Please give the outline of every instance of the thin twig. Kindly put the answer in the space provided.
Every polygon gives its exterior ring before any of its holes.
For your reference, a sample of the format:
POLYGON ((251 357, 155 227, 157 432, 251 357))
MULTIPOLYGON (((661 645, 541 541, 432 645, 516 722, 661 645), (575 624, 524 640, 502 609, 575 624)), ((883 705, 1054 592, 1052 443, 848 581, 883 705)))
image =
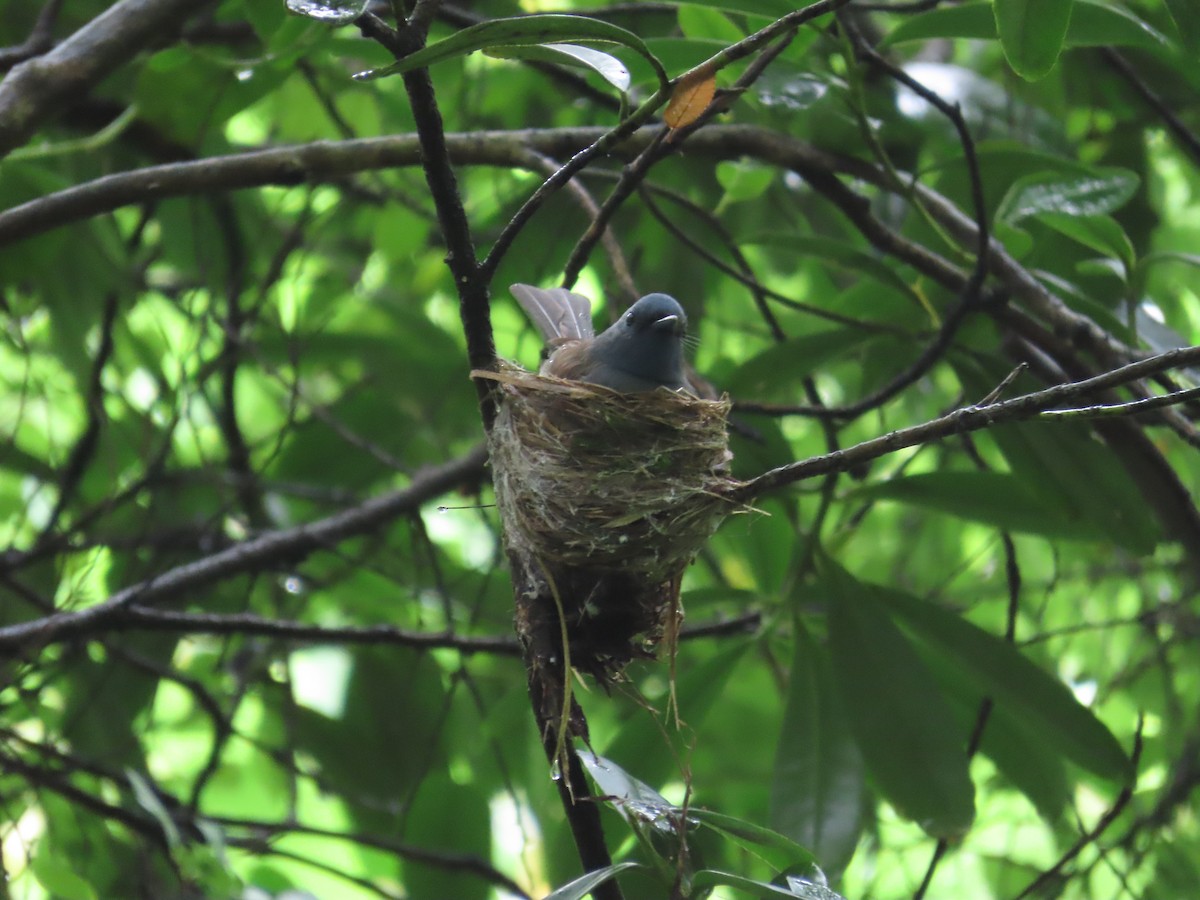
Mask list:
POLYGON ((1056 385, 1038 392, 991 404, 965 407, 933 420, 883 435, 841 451, 785 465, 762 474, 730 493, 729 499, 741 503, 807 478, 833 471, 846 471, 885 454, 954 434, 978 430, 999 424, 1033 418, 1063 402, 1143 378, 1158 372, 1200 361, 1200 347, 1189 347, 1160 354, 1081 381, 1056 385))
POLYGON ((1170 104, 1157 95, 1137 73, 1125 58, 1112 47, 1103 47, 1100 52, 1107 63, 1119 73, 1126 82, 1160 118, 1174 137, 1191 158, 1196 165, 1200 165, 1200 138, 1175 114, 1170 104))
MULTIPOLYGON (((1051 866, 1042 872, 1012 900, 1021 900, 1040 891, 1043 887, 1061 877, 1065 869, 1086 847, 1097 842, 1110 825, 1118 818, 1132 798, 1137 779, 1131 779, 1118 796, 1111 807, 1101 817, 1094 827, 1085 833, 1051 866)), ((1134 740, 1134 746, 1131 755, 1131 769, 1137 771, 1141 758, 1143 747, 1143 720, 1139 718, 1134 740)))
POLYGON ((370 532, 401 515, 418 510, 423 503, 462 484, 478 480, 483 475, 484 449, 480 446, 467 455, 417 475, 409 487, 368 501, 313 523, 261 535, 201 559, 177 567, 115 593, 106 600, 89 607, 0 628, 0 651, 28 654, 43 643, 86 632, 122 614, 128 606, 153 604, 245 572, 257 572, 284 563, 292 565, 313 551, 333 545, 349 537, 370 532))

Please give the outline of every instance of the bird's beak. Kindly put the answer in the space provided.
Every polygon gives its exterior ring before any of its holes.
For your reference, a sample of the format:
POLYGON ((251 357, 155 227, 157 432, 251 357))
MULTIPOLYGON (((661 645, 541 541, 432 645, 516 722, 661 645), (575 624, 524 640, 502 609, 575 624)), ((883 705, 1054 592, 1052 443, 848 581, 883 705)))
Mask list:
POLYGON ((679 316, 674 314, 663 317, 653 322, 651 327, 656 331, 663 331, 673 333, 679 333, 682 329, 679 316))

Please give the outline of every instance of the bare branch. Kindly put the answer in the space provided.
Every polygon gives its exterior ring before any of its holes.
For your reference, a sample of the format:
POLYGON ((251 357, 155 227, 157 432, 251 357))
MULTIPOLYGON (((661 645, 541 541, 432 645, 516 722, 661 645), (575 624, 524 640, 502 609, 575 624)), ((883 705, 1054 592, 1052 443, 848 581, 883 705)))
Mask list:
POLYGON ((129 606, 151 604, 235 575, 282 563, 294 564, 314 550, 333 545, 351 536, 369 532, 405 513, 413 513, 425 502, 461 484, 482 478, 485 451, 481 446, 464 456, 418 475, 407 488, 371 500, 316 522, 285 530, 269 532, 193 562, 188 563, 121 590, 103 602, 75 612, 64 612, 0 629, 0 649, 22 654, 46 642, 84 633, 103 622, 120 616, 129 606))
POLYGON ((961 408, 937 419, 886 434, 842 450, 782 466, 760 475, 730 494, 730 499, 742 502, 808 478, 834 471, 845 471, 892 452, 955 434, 983 429, 1005 422, 1019 421, 1036 417, 1060 404, 1108 388, 1131 382, 1173 368, 1200 362, 1200 347, 1189 347, 1164 353, 1082 381, 1056 385, 1045 390, 1004 401, 961 408))
POLYGON ((177 32, 185 20, 205 5, 192 0, 120 0, 46 54, 29 59, 13 67, 0 84, 0 158, 26 142, 39 126, 68 103, 81 97, 113 71, 126 64, 147 45, 177 32))

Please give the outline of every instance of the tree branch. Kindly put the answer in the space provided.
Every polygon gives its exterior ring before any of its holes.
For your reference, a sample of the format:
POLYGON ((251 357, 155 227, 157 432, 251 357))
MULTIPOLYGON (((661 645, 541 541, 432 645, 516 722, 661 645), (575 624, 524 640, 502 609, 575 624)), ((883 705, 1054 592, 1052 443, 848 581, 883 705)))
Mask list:
MULTIPOLYGON (((481 270, 447 145, 447 136, 428 69, 419 69, 402 75, 416 125, 421 164, 434 204, 447 251, 445 261, 453 276, 460 303, 460 316, 466 338, 469 370, 494 370, 498 364, 490 317, 489 276, 481 270)), ((428 18, 437 4, 418 5, 411 23, 401 31, 394 31, 372 14, 365 14, 355 21, 366 35, 377 40, 399 59, 420 49, 424 44, 428 18)), ((474 379, 484 426, 489 431, 496 414, 492 383, 483 379, 474 379)))
POLYGON ((48 51, 53 45, 53 29, 64 0, 47 0, 39 14, 31 31, 26 39, 21 45, 0 49, 0 71, 7 71, 19 63, 48 51))
POLYGON ((16 65, 0 83, 0 158, 25 143, 42 123, 72 101, 76 101, 114 70, 126 64, 150 43, 175 34, 186 19, 207 4, 189 0, 120 0, 50 51, 16 65))
POLYGON ((1081 381, 1056 385, 1044 390, 1009 400, 961 408, 939 418, 877 437, 843 450, 803 460, 773 469, 751 480, 729 494, 729 500, 743 502, 802 480, 833 471, 846 471, 886 454, 951 435, 983 429, 1005 422, 1013 422, 1033 418, 1063 403, 1173 368, 1200 362, 1200 347, 1190 347, 1166 352, 1081 381))
POLYGON ((124 614, 127 607, 158 602, 228 577, 284 563, 292 565, 315 550, 332 545, 351 536, 367 533, 405 513, 415 512, 425 502, 457 486, 483 477, 484 447, 478 447, 465 456, 419 474, 407 488, 371 500, 317 522, 265 534, 237 544, 222 551, 175 568, 118 592, 102 602, 75 612, 65 612, 0 628, 0 652, 25 653, 45 642, 76 636, 124 614))

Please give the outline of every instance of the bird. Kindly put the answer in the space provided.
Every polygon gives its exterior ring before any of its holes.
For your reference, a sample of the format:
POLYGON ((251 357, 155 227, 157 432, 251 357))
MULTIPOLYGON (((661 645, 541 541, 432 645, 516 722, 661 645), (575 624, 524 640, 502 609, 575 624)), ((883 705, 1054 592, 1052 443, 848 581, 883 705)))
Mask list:
POLYGON ((544 337, 548 355, 540 370, 541 374, 599 385, 623 393, 648 392, 661 387, 672 391, 689 390, 690 385, 684 361, 683 346, 687 328, 687 315, 677 300, 664 293, 647 294, 635 302, 614 324, 597 336, 592 325, 590 300, 563 288, 542 289, 526 284, 513 284, 509 289, 544 337))

